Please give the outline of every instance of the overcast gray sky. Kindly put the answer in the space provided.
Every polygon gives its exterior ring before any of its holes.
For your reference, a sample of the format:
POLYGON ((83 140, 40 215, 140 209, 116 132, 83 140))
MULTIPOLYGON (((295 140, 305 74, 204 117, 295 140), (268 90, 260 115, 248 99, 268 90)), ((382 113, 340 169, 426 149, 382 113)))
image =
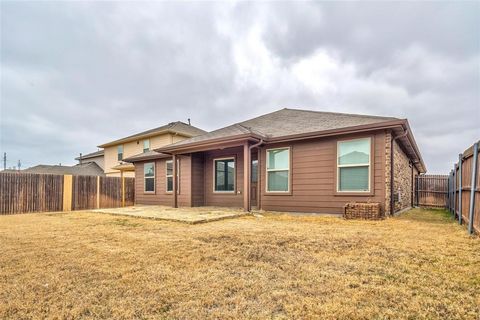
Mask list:
POLYGON ((447 173, 460 153, 480 137, 480 2, 335 3, 331 2, 274 3, 136 2, 13 2, 1 1, 1 33, 0 152, 7 152, 9 167, 21 159, 24 167, 40 164, 72 164, 79 152, 92 152, 101 143, 178 120, 192 119, 192 124, 210 130, 284 107, 393 116, 408 118, 430 173, 447 173))

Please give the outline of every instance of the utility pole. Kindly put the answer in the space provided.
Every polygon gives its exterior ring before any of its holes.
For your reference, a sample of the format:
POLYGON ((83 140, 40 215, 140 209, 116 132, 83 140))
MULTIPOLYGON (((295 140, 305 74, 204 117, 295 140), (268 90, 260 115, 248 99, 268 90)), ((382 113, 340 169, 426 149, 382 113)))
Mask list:
POLYGON ((18 169, 20 172, 21 168, 21 162, 22 161, 18 160, 18 169))
POLYGON ((6 152, 4 152, 3 161, 3 169, 6 170, 6 161, 7 159, 6 152))

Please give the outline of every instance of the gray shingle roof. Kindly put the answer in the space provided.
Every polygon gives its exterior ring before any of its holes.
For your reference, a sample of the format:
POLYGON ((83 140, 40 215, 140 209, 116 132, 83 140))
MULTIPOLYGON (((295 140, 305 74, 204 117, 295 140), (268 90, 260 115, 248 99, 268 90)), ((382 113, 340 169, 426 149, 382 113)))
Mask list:
POLYGON ((104 172, 95 162, 90 162, 85 164, 80 164, 72 166, 50 165, 38 165, 21 171, 27 173, 50 174, 54 174, 63 175, 67 174, 74 175, 82 175, 101 176, 105 176, 104 172))
POLYGON ((166 125, 155 128, 122 138, 120 139, 105 143, 99 146, 101 148, 125 142, 134 140, 138 138, 146 137, 151 136, 165 132, 171 132, 176 133, 190 137, 197 136, 206 133, 206 131, 191 125, 189 125, 180 121, 172 122, 166 125))
MULTIPOLYGON (((104 155, 104 150, 101 150, 87 154, 82 155, 82 159, 87 159, 102 156, 104 155)), ((76 157, 75 160, 80 160, 80 157, 76 157)))
POLYGON ((147 160, 163 158, 168 158, 172 156, 167 154, 157 152, 152 150, 132 156, 125 159, 123 159, 123 161, 128 162, 135 162, 147 160))
POLYGON ((255 134, 265 138, 276 138, 285 136, 345 128, 354 126, 365 125, 395 120, 399 120, 398 118, 328 112, 293 109, 284 108, 280 110, 238 123, 188 139, 167 146, 167 147, 182 146, 214 139, 231 137, 244 134, 255 134))

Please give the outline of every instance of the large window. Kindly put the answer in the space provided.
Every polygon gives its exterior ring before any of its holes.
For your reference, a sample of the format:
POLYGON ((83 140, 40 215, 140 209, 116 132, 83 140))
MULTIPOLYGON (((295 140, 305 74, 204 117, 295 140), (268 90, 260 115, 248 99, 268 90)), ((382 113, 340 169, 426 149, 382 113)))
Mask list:
POLYGON ((371 144, 371 138, 364 138, 362 139, 358 139, 338 142, 337 153, 337 191, 342 192, 370 192, 370 180, 371 144))
POLYGON ((278 149, 268 149, 267 152, 267 192, 289 192, 290 166, 290 148, 280 148, 278 149))
POLYGON ((235 188, 235 158, 229 158, 227 159, 215 159, 214 162, 215 175, 214 188, 215 192, 234 192, 235 188))
POLYGON ((123 145, 119 145, 117 148, 117 157, 118 161, 124 160, 123 159, 123 145))
POLYGON ((148 139, 144 140, 143 141, 143 151, 144 153, 150 150, 150 140, 148 139))
POLYGON ((144 166, 144 191, 147 192, 155 192, 155 163, 145 163, 144 166))
MULTIPOLYGON (((166 191, 168 192, 172 192, 173 190, 173 162, 172 160, 168 160, 167 162, 166 160, 166 191)), ((180 181, 179 178, 179 160, 177 160, 177 192, 178 194, 180 181)))

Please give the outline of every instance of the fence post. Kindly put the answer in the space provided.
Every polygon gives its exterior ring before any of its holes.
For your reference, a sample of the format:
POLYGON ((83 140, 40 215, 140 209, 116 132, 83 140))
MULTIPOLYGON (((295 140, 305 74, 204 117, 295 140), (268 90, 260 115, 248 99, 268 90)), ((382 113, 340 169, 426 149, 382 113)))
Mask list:
POLYGON ((475 196, 477 180, 477 173, 478 151, 478 142, 476 142, 473 147, 472 175, 471 179, 470 198, 469 217, 468 230, 469 234, 473 234, 473 224, 475 205, 475 196))
POLYGON ((457 164, 454 164, 453 175, 453 214, 455 219, 456 217, 456 189, 457 185, 456 182, 457 174, 456 172, 457 168, 457 164))
POLYGON ((453 196, 452 198, 453 181, 453 170, 451 170, 449 174, 449 196, 448 194, 449 200, 449 210, 451 214, 452 212, 452 204, 453 196))
POLYGON ((459 224, 462 224, 462 190, 463 186, 462 181, 462 168, 463 154, 459 154, 458 175, 458 208, 459 214, 458 218, 459 224))
POLYGON ((96 203, 96 208, 99 209, 100 207, 100 176, 97 176, 97 186, 96 203))
POLYGON ((419 207, 419 177, 421 176, 417 175, 416 178, 416 193, 415 191, 416 195, 416 206, 419 207))
POLYGON ((73 190, 72 185, 73 182, 72 175, 64 175, 63 192, 63 211, 71 211, 72 209, 72 194, 73 190))

